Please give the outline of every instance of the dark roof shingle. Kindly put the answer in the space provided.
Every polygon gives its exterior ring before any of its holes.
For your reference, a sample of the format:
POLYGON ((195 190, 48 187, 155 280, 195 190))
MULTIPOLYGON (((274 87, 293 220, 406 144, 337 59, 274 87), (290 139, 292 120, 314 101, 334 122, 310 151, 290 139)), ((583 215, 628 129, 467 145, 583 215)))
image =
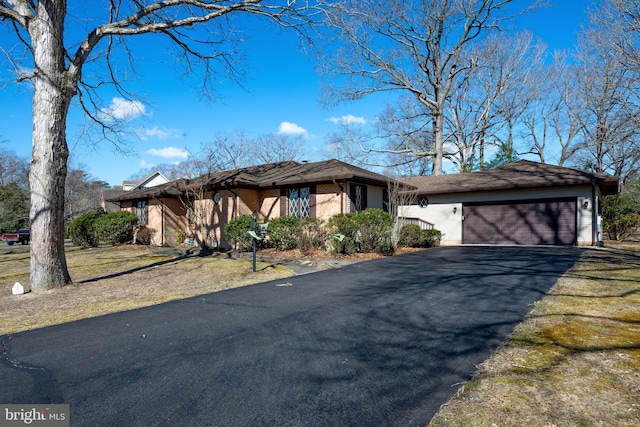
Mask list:
POLYGON ((211 190, 227 188, 270 188, 306 184, 348 180, 377 185, 385 186, 390 178, 340 161, 333 159, 331 160, 309 163, 301 163, 290 161, 273 163, 205 174, 191 180, 183 179, 148 188, 132 191, 114 198, 109 201, 119 201, 163 197, 178 197, 182 191, 205 186, 211 190))
POLYGON ((473 192, 478 191, 491 191, 517 189, 594 184, 599 185, 603 194, 617 194, 619 178, 612 176, 524 160, 507 164, 497 168, 489 170, 465 173, 405 178, 403 182, 414 186, 418 189, 409 193, 422 195, 473 192))

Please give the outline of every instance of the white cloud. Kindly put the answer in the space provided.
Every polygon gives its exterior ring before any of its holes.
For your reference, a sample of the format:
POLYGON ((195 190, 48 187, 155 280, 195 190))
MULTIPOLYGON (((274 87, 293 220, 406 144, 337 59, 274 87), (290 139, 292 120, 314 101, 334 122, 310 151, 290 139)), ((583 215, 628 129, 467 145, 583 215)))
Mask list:
POLYGON ((170 159, 185 159, 190 155, 187 151, 183 149, 174 147, 166 147, 159 149, 151 149, 146 151, 147 154, 154 156, 170 159))
POLYGON ((114 97, 109 107, 101 109, 100 114, 101 119, 109 121, 117 120, 130 121, 141 116, 147 115, 145 106, 141 102, 123 99, 124 98, 114 97))
POLYGON ((140 168, 143 169, 151 169, 156 168, 156 165, 154 164, 150 164, 143 160, 140 163, 140 168))
POLYGON ((301 135, 306 137, 308 134, 307 130, 300 126, 294 123, 288 122, 283 122, 279 125, 278 134, 291 135, 301 135))
POLYGON ((163 140, 170 139, 175 139, 181 137, 177 129, 159 129, 157 125, 152 128, 140 128, 137 132, 141 140, 146 140, 152 138, 163 140))
POLYGON ((327 120, 337 125, 341 125, 358 124, 364 125, 366 124, 366 120, 362 117, 357 117, 350 114, 348 115, 344 115, 340 117, 332 117, 327 120))

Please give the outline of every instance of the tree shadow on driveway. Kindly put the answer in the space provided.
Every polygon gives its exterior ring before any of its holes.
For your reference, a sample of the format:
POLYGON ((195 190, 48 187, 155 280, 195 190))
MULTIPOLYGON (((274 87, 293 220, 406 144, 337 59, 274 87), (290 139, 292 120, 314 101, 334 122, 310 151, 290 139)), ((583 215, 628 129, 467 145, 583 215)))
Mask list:
MULTIPOLYGON (((583 252, 580 248, 446 247, 350 265, 345 267, 287 278, 288 286, 278 286, 282 281, 254 285, 16 335, 5 349, 6 358, 48 370, 66 402, 71 404, 71 416, 78 424, 107 425, 175 424, 240 426, 253 425, 305 426, 348 425, 424 425, 456 391, 456 385, 469 379, 478 364, 485 360, 560 277, 576 262, 583 252)), ((0 397, 9 399, 10 392, 0 387, 0 397)))

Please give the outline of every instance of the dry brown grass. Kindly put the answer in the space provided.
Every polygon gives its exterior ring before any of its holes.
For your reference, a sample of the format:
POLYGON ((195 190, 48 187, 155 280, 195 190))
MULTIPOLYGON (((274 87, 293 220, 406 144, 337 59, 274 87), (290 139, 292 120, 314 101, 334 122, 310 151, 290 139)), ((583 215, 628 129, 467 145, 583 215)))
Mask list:
POLYGON ((13 248, 0 250, 0 335, 13 333, 85 318, 152 305, 168 301, 291 276, 292 272, 287 268, 265 263, 258 263, 257 272, 253 273, 251 262, 227 259, 223 255, 202 257, 196 256, 180 256, 145 247, 79 249, 71 248, 67 251, 67 262, 74 284, 56 290, 28 293, 24 295, 11 295, 11 289, 15 281, 27 284, 29 275, 29 256, 28 247, 14 246, 13 248))
POLYGON ((458 393, 431 421, 431 426, 640 426, 640 256, 631 252, 616 250, 589 250, 573 268, 559 280, 552 290, 514 331, 503 346, 488 360, 480 366, 473 380, 463 386, 458 393))

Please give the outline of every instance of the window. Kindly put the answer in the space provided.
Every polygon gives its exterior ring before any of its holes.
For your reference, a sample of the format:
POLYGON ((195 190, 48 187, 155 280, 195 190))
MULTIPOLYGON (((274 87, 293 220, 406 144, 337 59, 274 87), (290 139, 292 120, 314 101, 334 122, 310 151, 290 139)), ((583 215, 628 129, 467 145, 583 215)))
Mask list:
POLYGON ((366 185, 354 184, 350 184, 349 189, 350 211, 356 213, 363 211, 367 208, 367 189, 366 185))
POLYGON ((136 202, 136 213, 138 220, 138 225, 147 225, 147 201, 145 200, 140 200, 136 202))
POLYGON ((288 216, 300 218, 306 218, 310 217, 310 187, 303 187, 299 188, 288 189, 288 216))

